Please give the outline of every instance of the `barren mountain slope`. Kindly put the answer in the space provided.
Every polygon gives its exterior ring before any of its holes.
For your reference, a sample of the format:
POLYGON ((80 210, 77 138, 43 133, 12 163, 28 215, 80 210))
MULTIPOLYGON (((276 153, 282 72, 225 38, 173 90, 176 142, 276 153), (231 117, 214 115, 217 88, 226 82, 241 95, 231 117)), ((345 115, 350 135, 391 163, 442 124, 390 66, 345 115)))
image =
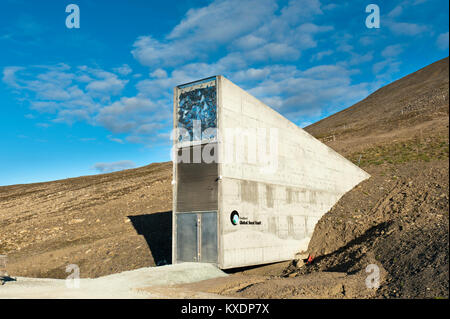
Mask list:
POLYGON ((448 135, 449 75, 449 61, 447 57, 381 88, 363 100, 350 107, 317 122, 304 129, 317 138, 325 142, 337 151, 346 156, 356 155, 360 151, 387 143, 396 146, 392 143, 410 140, 414 137, 419 138, 430 138, 436 143, 443 142, 448 135))
POLYGON ((171 237, 171 216, 169 212, 171 208, 171 163, 157 163, 145 167, 107 174, 75 178, 45 183, 0 187, 0 254, 8 254, 8 271, 15 276, 22 276, 64 278, 68 275, 65 271, 67 264, 78 264, 82 277, 95 277, 148 266, 170 262, 171 237))

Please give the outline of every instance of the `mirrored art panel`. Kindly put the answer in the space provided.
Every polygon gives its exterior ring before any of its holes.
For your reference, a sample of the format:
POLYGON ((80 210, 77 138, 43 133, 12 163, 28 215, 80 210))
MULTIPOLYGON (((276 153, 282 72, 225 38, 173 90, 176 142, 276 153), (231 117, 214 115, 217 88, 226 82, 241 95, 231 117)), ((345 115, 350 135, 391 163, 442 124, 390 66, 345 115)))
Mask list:
POLYGON ((217 103, 216 82, 215 77, 206 81, 202 81, 182 86, 179 87, 178 106, 177 114, 178 118, 178 122, 179 134, 178 141, 201 141, 214 139, 216 135, 217 121, 217 103))

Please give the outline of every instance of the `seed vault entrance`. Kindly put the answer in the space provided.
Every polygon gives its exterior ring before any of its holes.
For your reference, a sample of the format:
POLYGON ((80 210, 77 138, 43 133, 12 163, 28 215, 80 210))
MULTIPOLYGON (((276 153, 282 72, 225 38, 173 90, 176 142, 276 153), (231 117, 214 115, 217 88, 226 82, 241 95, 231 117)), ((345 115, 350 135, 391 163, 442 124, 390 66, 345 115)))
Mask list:
POLYGON ((176 240, 177 244, 176 257, 177 262, 194 262, 217 263, 218 252, 217 229, 217 211, 212 212, 198 212, 176 213, 176 240))
POLYGON ((270 263, 293 259, 296 253, 306 251, 316 223, 343 195, 369 176, 368 174, 263 103, 222 76, 216 76, 175 87, 174 93, 174 127, 176 131, 173 141, 173 245, 172 252, 173 262, 203 262, 216 263, 219 268, 224 269, 270 263))
POLYGON ((201 262, 218 264, 219 247, 218 202, 218 187, 217 138, 216 134, 217 122, 217 102, 216 77, 180 86, 175 89, 174 121, 177 132, 174 142, 174 153, 175 157, 173 174, 174 178, 173 227, 173 248, 172 255, 174 263, 185 262, 201 262))

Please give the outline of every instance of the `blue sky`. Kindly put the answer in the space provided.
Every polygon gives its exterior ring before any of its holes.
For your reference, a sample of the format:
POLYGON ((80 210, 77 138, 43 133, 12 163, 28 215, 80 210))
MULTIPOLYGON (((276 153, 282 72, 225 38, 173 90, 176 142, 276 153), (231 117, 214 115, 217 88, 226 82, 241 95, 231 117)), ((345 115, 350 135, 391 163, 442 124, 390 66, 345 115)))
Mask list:
POLYGON ((300 126, 305 126, 351 105, 382 86, 448 55, 448 0, 362 1, 331 1, 317 0, 280 1, 271 0, 165 1, 132 0, 122 1, 2 0, 0 4, 0 135, 0 185, 45 181, 111 171, 170 160, 170 145, 169 135, 172 124, 172 95, 174 86, 211 75, 222 74, 266 103, 300 126), (65 8, 72 2, 80 7, 80 29, 68 29, 65 24, 66 16, 65 8), (378 5, 381 13, 380 28, 367 28, 365 7, 372 3, 378 5))

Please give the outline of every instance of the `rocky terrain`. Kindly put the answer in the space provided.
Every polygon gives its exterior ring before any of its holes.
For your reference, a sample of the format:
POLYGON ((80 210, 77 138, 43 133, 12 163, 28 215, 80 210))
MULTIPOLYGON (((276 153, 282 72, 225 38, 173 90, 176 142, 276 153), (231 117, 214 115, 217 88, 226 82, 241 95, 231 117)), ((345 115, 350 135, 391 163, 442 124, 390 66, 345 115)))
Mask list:
POLYGON ((294 262, 285 270, 285 274, 299 276, 316 272, 339 272, 349 274, 360 274, 367 278, 366 267, 372 263, 378 267, 383 278, 377 296, 406 298, 417 297, 448 297, 448 250, 449 238, 448 229, 449 225, 448 208, 448 162, 432 161, 427 163, 409 163, 401 165, 386 165, 369 169, 371 179, 362 183, 351 192, 347 193, 316 226, 314 234, 309 246, 309 252, 314 258, 312 265, 298 267, 294 262))
MULTIPOLYGON (((448 258, 449 228, 449 161, 449 67, 447 57, 378 90, 357 104, 307 127, 307 131, 370 173, 371 177, 346 194, 317 224, 307 252, 315 259, 308 265, 302 259, 260 267, 232 271, 228 277, 177 286, 188 297, 190 291, 239 297, 268 298, 448 298, 449 267, 448 258), (380 275, 379 289, 367 289, 367 265, 376 265, 380 275)), ((65 278, 67 264, 79 264, 82 278, 92 278, 147 266, 170 264, 171 201, 171 163, 159 163, 136 169, 102 175, 82 177, 46 183, 0 187, 0 254, 8 254, 8 271, 15 276, 65 278)))
POLYGON ((171 163, 159 163, 136 169, 101 175, 75 178, 45 183, 0 187, 0 254, 8 254, 8 272, 15 276, 54 278, 67 278, 65 270, 68 264, 78 264, 82 278, 92 278, 147 266, 151 266, 170 263, 171 237, 171 163))

